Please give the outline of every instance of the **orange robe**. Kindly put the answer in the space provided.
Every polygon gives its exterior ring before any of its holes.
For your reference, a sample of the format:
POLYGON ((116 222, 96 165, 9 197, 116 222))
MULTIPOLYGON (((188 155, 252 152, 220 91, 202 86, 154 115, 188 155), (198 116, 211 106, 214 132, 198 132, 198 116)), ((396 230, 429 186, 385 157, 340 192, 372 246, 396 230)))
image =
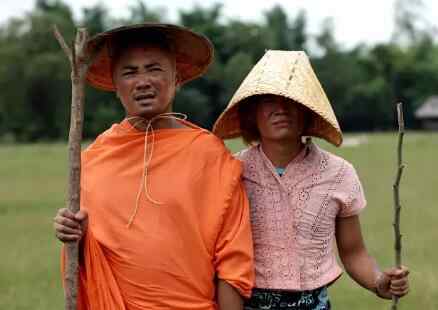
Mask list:
POLYGON ((223 279, 234 287, 244 296, 249 297, 254 280, 252 240, 250 226, 248 201, 241 182, 241 165, 228 152, 221 141, 209 132, 193 125, 189 128, 155 130, 152 160, 147 166, 147 185, 150 196, 161 204, 152 203, 142 190, 138 211, 129 229, 127 224, 134 210, 144 167, 144 152, 145 134, 136 130, 126 120, 102 134, 82 155, 81 208, 86 209, 89 215, 88 231, 83 241, 83 263, 80 268, 79 309, 103 310, 172 309, 209 310, 216 309, 215 294, 215 278, 223 279))

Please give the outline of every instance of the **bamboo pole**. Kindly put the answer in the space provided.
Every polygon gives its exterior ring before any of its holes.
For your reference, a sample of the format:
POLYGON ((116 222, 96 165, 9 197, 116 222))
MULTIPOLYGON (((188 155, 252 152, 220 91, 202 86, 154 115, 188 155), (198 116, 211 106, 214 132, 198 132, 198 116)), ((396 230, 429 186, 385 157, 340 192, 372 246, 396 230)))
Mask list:
MULTIPOLYGON (((67 205, 69 210, 74 213, 78 212, 80 208, 80 190, 81 168, 81 147, 83 120, 85 80, 87 71, 92 59, 91 55, 88 54, 87 47, 88 34, 86 28, 79 28, 71 48, 67 45, 63 37, 55 25, 54 28, 54 34, 69 60, 71 65, 71 73, 72 89, 70 126, 68 146, 69 160, 69 171, 68 186, 67 205)), ((65 307, 66 310, 77 310, 78 282, 79 248, 79 242, 69 242, 65 244, 66 256, 66 266, 64 275, 65 307)))
MULTIPOLYGON (((395 263, 396 267, 401 268, 401 253, 402 245, 401 240, 402 236, 400 232, 400 214, 401 210, 400 197, 400 182, 405 165, 404 165, 402 156, 404 131, 405 128, 403 112, 403 104, 398 102, 397 107, 398 133, 397 160, 397 168, 395 180, 393 186, 394 212, 394 219, 393 224, 395 239, 394 247, 395 249, 395 263)), ((392 301, 392 310, 397 310, 398 301, 398 297, 393 296, 392 301)))

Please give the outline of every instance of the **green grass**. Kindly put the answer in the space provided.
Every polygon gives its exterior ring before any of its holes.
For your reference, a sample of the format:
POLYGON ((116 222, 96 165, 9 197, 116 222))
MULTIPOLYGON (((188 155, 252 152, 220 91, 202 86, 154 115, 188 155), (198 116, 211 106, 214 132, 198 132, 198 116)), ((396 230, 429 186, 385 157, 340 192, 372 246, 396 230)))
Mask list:
MULTIPOLYGON (((0 309, 14 310, 19 309, 46 310, 63 308, 63 299, 59 271, 59 243, 55 240, 52 228, 52 220, 57 208, 64 205, 66 182, 66 146, 62 144, 38 144, 34 145, 0 145, 0 309)), ((435 226, 438 221, 438 175, 437 171, 438 147, 438 134, 412 133, 405 137, 405 160, 407 164, 401 186, 402 205, 403 262, 411 268, 411 291, 409 296, 402 300, 399 309, 438 309, 438 274, 437 270, 438 252, 436 246, 438 231, 435 226)), ((363 231, 369 251, 374 255, 381 266, 389 266, 393 263, 392 198, 392 184, 395 172, 395 151, 397 137, 393 134, 367 134, 368 143, 355 147, 344 147, 337 149, 324 143, 320 143, 326 148, 342 156, 354 164, 363 182, 369 206, 361 216, 363 231)), ((359 287, 345 275, 329 291, 335 309, 390 309, 390 303, 381 300, 359 287)), ((227 144, 235 151, 242 147, 241 141, 231 141, 227 144)))
POLYGON ((64 194, 66 186, 66 147, 62 145, 27 145, 23 146, 0 146, 0 225, 1 229, 0 240, 1 261, 0 266, 0 309, 61 309, 63 301, 59 270, 59 243, 55 241, 52 226, 52 219, 56 209, 64 205, 64 194))

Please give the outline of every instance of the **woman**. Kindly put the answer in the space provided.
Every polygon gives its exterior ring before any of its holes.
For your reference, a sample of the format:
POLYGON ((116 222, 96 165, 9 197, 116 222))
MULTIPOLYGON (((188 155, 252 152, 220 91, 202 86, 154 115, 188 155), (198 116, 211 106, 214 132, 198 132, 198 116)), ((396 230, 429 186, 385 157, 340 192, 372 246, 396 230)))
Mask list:
POLYGON ((342 272, 336 261, 335 243, 344 267, 350 276, 359 284, 382 298, 390 299, 394 296, 404 296, 409 290, 407 267, 380 271, 374 259, 368 254, 361 233, 359 214, 366 204, 361 184, 353 166, 345 160, 322 149, 311 142, 310 136, 320 137, 337 146, 342 143, 342 133, 330 104, 304 52, 268 51, 247 76, 227 107, 214 126, 214 132, 223 139, 241 136, 250 147, 237 155, 244 163, 244 181, 251 205, 251 217, 255 250, 256 284, 252 297, 245 304, 246 310, 265 309, 331 309, 326 289, 339 278, 342 272))

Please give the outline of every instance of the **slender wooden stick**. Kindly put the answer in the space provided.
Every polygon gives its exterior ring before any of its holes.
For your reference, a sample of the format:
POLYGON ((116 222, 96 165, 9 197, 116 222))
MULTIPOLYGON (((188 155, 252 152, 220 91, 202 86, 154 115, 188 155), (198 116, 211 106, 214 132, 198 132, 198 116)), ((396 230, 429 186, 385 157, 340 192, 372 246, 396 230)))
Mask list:
MULTIPOLYGON (((81 168, 81 147, 83 120, 85 81, 86 75, 91 60, 88 54, 86 45, 88 38, 87 30, 84 28, 79 28, 76 35, 75 41, 72 45, 72 48, 68 47, 63 37, 55 25, 54 28, 54 34, 68 58, 71 65, 72 96, 71 109, 70 127, 68 147, 69 153, 69 181, 67 203, 69 210, 74 213, 78 212, 80 208, 80 190, 81 168)), ((64 278, 65 290, 65 310, 77 310, 78 282, 79 246, 78 242, 70 242, 65 244, 66 254, 66 265, 64 278)))
MULTIPOLYGON (((394 220, 393 224, 395 239, 395 261, 396 267, 401 268, 401 251, 402 247, 401 240, 402 236, 400 232, 400 215, 401 209, 399 188, 400 182, 405 165, 403 163, 403 157, 402 157, 404 130, 405 129, 403 111, 403 107, 402 103, 398 103, 397 107, 398 133, 397 161, 397 170, 395 180, 393 186, 394 212, 394 220)), ((396 310, 398 303, 398 298, 394 296, 392 300, 392 305, 391 309, 396 310)))

